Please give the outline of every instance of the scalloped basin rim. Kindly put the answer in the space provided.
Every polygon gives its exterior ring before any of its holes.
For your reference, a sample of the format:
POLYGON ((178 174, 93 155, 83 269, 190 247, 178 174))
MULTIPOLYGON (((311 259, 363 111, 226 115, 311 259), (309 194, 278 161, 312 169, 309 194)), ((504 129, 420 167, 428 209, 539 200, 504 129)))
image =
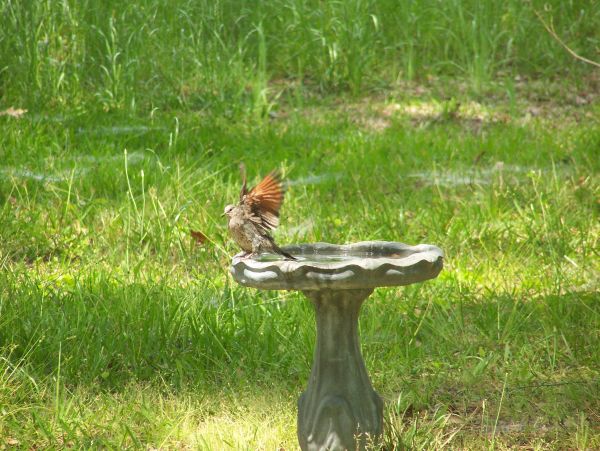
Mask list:
POLYGON ((245 286, 266 289, 292 289, 303 290, 372 288, 380 286, 407 285, 436 277, 443 267, 443 252, 438 247, 425 244, 412 246, 396 242, 374 241, 367 241, 352 244, 338 245, 323 243, 292 245, 283 248, 288 252, 303 259, 298 261, 281 259, 277 260, 262 261, 252 258, 244 259, 240 253, 232 259, 231 273, 237 282, 245 286), (342 257, 342 261, 327 261, 328 257, 342 257))

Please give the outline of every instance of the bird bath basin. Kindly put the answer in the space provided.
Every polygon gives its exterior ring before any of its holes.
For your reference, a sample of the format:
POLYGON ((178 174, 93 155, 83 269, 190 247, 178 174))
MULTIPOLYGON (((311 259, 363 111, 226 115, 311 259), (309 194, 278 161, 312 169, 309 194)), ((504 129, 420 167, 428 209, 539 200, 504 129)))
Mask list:
POLYGON ((310 299, 316 309, 317 337, 312 369, 307 388, 298 401, 298 438, 302 450, 347 450, 364 449, 367 444, 377 444, 381 437, 383 425, 383 402, 371 385, 361 353, 358 332, 358 320, 360 307, 376 287, 407 285, 435 278, 443 268, 443 252, 437 247, 423 244, 414 246, 393 242, 369 241, 346 245, 336 245, 324 243, 294 245, 283 247, 285 251, 296 257, 297 261, 287 260, 277 255, 262 254, 254 258, 244 258, 240 253, 233 258, 231 272, 235 280, 242 285, 259 289, 280 290, 300 290, 310 299))

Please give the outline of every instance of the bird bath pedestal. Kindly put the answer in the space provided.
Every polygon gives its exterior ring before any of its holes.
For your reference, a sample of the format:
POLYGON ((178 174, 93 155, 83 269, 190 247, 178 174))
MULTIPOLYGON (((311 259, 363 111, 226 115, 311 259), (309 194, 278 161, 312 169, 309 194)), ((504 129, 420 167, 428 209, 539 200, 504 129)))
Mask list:
POLYGON ((367 445, 379 443, 382 434, 383 418, 383 402, 371 385, 361 353, 358 332, 358 318, 361 305, 375 287, 408 285, 437 277, 443 266, 443 253, 439 248, 429 245, 412 246, 393 242, 372 241, 340 246, 324 243, 285 246, 285 250, 296 257, 298 261, 286 260, 277 256, 264 254, 255 258, 244 258, 239 255, 233 258, 231 272, 235 280, 243 286, 272 290, 301 290, 315 306, 317 334, 313 365, 307 388, 298 401, 298 439, 302 450, 347 450, 364 449, 367 445))

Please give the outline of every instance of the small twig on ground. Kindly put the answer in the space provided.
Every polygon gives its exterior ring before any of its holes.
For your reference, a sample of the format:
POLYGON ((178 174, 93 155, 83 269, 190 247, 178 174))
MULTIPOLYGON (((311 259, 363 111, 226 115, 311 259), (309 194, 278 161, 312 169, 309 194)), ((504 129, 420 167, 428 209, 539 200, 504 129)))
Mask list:
POLYGON ((600 68, 600 63, 586 58, 581 56, 574 51, 564 43, 555 31, 553 26, 546 23, 539 12, 534 9, 534 12, 540 21, 553 38, 558 42, 575 58, 586 63, 600 68))

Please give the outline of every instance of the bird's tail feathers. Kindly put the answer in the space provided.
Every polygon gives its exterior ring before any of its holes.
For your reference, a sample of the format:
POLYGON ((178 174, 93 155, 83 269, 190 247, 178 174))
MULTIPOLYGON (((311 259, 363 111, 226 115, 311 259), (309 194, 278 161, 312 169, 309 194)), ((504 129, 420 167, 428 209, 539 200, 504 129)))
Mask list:
POLYGON ((278 246, 274 243, 273 242, 273 247, 275 251, 287 258, 294 261, 297 261, 297 257, 296 259, 294 256, 283 250, 278 246))

